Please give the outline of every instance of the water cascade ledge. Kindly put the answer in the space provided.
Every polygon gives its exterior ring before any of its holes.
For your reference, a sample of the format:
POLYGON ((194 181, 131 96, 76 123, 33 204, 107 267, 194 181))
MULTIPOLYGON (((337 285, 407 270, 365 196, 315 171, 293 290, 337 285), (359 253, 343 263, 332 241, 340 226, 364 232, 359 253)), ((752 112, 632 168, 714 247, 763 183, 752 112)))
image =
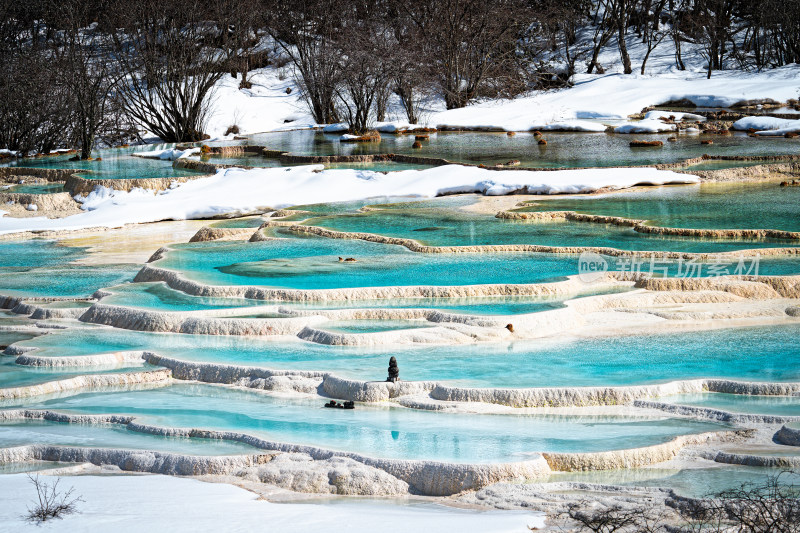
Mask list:
POLYGON ((196 176, 179 176, 163 178, 142 178, 120 179, 90 179, 84 178, 75 174, 71 174, 66 180, 65 187, 72 196, 80 194, 85 195, 90 193, 97 187, 105 187, 119 191, 130 191, 136 188, 157 191, 162 191, 170 189, 176 183, 184 183, 192 180, 211 177, 211 174, 199 174, 196 176))
POLYGON ((781 296, 769 286, 740 281, 727 290, 669 291, 632 291, 621 294, 604 294, 566 301, 565 306, 561 308, 511 316, 486 316, 450 313, 432 309, 381 308, 297 311, 278 306, 268 306, 175 312, 140 309, 96 303, 80 316, 80 321, 140 331, 212 335, 294 335, 304 340, 325 345, 373 346, 397 344, 430 343, 460 344, 496 340, 541 338, 567 329, 574 330, 587 324, 586 315, 600 311, 629 311, 652 315, 665 320, 747 318, 777 317, 791 320, 781 296), (365 333, 334 332, 324 328, 329 320, 364 320, 416 320, 422 327, 365 333), (666 304, 731 304, 731 309, 670 312, 658 309, 666 304), (239 316, 264 312, 283 315, 279 318, 239 318, 239 316), (754 308, 746 308, 748 299, 769 300, 754 308), (514 333, 505 327, 513 319, 514 333))
POLYGON ((271 238, 264 236, 261 230, 268 227, 280 227, 285 230, 301 234, 310 234, 326 238, 356 240, 402 246, 413 252, 422 253, 492 253, 523 252, 579 255, 585 252, 591 252, 606 256, 617 257, 621 256, 635 258, 648 259, 654 256, 669 259, 679 259, 707 261, 720 257, 738 258, 745 257, 787 255, 800 255, 800 247, 783 247, 746 249, 722 252, 673 252, 633 251, 607 247, 575 246, 569 247, 521 244, 461 246, 433 246, 423 245, 414 239, 394 237, 387 237, 382 235, 362 232, 342 232, 321 227, 298 224, 287 225, 274 222, 267 222, 250 237, 251 243, 271 238))
POLYGON ((78 211, 79 205, 68 192, 62 192, 47 194, 19 193, 9 192, 0 192, 0 204, 13 203, 24 205, 36 205, 38 211, 47 211, 49 212, 61 210, 66 211, 78 211))
POLYGON ((768 239, 791 240, 800 240, 800 232, 787 231, 770 229, 705 229, 677 228, 647 225, 645 220, 611 216, 586 214, 573 211, 547 211, 535 212, 501 211, 494 216, 500 219, 525 220, 563 220, 588 223, 607 224, 629 227, 638 233, 714 239, 740 239, 763 240, 768 239))
POLYGON ((737 413, 733 413, 718 409, 702 407, 672 404, 665 402, 655 402, 649 401, 637 400, 632 403, 635 407, 651 409, 656 409, 673 414, 695 418, 701 418, 723 422, 739 424, 753 423, 764 424, 780 424, 788 422, 800 422, 800 416, 783 416, 737 413))
POLYGON ((800 425, 792 427, 785 425, 775 434, 775 440, 782 444, 792 446, 800 446, 800 425))
MULTIPOLYGON (((194 296, 217 297, 227 297, 289 302, 366 300, 404 298, 462 298, 486 296, 560 296, 580 293, 586 290, 586 285, 575 276, 560 282, 533 284, 501 284, 446 286, 417 286, 371 287, 336 289, 277 289, 254 286, 228 286, 210 285, 188 279, 176 271, 147 264, 136 275, 133 282, 163 282, 171 288, 194 296)), ((595 289, 618 287, 620 282, 628 281, 626 286, 630 286, 634 283, 625 276, 609 273, 591 285, 595 289)))
MULTIPOLYGON (((245 433, 185 428, 167 428, 137 423, 132 417, 113 417, 102 415, 74 415, 48 411, 13 410, 0 413, 0 419, 45 419, 68 423, 99 424, 124 424, 128 430, 159 436, 230 440, 279 454, 305 454, 315 461, 329 461, 335 458, 342 458, 389 475, 401 481, 409 493, 436 496, 446 496, 469 490, 475 490, 502 481, 544 478, 552 471, 580 471, 640 467, 673 459, 684 447, 719 441, 737 440, 752 434, 750 430, 727 430, 675 437, 666 443, 633 449, 586 453, 544 453, 531 460, 511 463, 469 464, 414 460, 381 459, 348 452, 339 452, 316 447, 272 442, 245 433)), ((65 462, 90 462, 97 465, 115 464, 124 470, 179 475, 226 474, 243 475, 242 468, 267 464, 276 459, 276 455, 256 455, 212 458, 126 450, 77 448, 62 446, 30 445, 0 450, 0 463, 42 460, 65 462)), ((347 490, 339 493, 358 494, 384 494, 388 492, 361 485, 358 491, 347 490)), ((395 484, 388 493, 399 493, 395 484)))
POLYGON ((736 454, 719 451, 713 458, 714 462, 729 464, 761 467, 795 469, 800 468, 800 456, 795 457, 789 456, 763 456, 747 454, 736 454))
POLYGON ((58 393, 82 392, 87 390, 134 386, 162 386, 170 384, 172 380, 172 372, 168 369, 125 373, 85 375, 33 385, 8 388, 0 388, 0 399, 16 399, 33 396, 58 393))
POLYGON ((402 397, 410 401, 401 402, 408 407, 436 410, 442 405, 423 400, 427 398, 441 402, 473 402, 516 407, 574 407, 633 404, 637 401, 684 393, 714 392, 744 395, 787 396, 800 392, 800 383, 750 382, 720 379, 679 380, 661 384, 599 387, 550 387, 513 389, 452 387, 437 381, 401 381, 397 382, 367 381, 343 378, 329 372, 298 370, 280 370, 257 367, 187 361, 161 356, 150 351, 139 352, 124 352, 72 357, 39 357, 25 353, 17 358, 17 364, 45 367, 106 365, 121 361, 129 363, 140 360, 163 369, 135 373, 80 376, 59 381, 10 389, 0 389, 0 398, 18 398, 69 390, 152 383, 158 385, 171 383, 171 378, 215 384, 233 385, 270 390, 282 390, 313 394, 322 394, 335 399, 365 402, 381 402, 402 397))

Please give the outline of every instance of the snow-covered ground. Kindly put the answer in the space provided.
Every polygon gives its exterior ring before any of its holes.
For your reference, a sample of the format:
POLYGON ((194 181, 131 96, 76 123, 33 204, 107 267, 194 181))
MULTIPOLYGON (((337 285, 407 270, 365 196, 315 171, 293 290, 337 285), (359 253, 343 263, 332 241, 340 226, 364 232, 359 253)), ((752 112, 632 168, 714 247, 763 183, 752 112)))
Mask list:
POLYGON ((529 192, 546 194, 591 192, 601 188, 625 188, 640 184, 688 183, 698 181, 694 176, 649 168, 611 168, 550 171, 492 170, 456 165, 388 173, 346 169, 323 170, 322 164, 292 167, 266 168, 247 170, 232 168, 221 170, 214 176, 192 180, 156 194, 151 191, 135 189, 127 193, 99 186, 81 201, 85 212, 60 219, 0 217, 0 234, 42 230, 73 230, 91 227, 117 227, 130 223, 206 218, 222 214, 238 215, 271 208, 279 208, 297 205, 350 201, 359 199, 412 196, 425 197, 457 193, 477 193, 487 195, 505 195, 527 187, 529 192))
MULTIPOLYGON (((78 504, 79 513, 38 526, 26 523, 21 517, 37 495, 25 474, 0 475, 0 488, 4 494, 0 501, 0 530, 19 532, 115 532, 168 531, 172 533, 204 531, 236 532, 267 531, 286 533, 354 533, 369 532, 392 533, 434 530, 464 533, 525 532, 531 527, 543 527, 545 519, 539 514, 516 511, 476 511, 456 509, 434 504, 402 504, 355 500, 342 503, 322 504, 275 504, 259 499, 257 495, 234 486, 159 475, 62 477, 60 486, 66 489, 72 486, 84 502, 78 504)), ((56 478, 41 476, 50 482, 56 478)))
POLYGON ((150 159, 166 160, 173 161, 181 158, 185 158, 190 156, 199 154, 202 150, 199 148, 191 148, 183 150, 175 149, 170 149, 147 151, 133 153, 132 155, 138 157, 150 159))
MULTIPOLYGON (((446 110, 440 98, 433 97, 426 104, 420 126, 487 127, 516 131, 556 129, 579 131, 604 131, 604 122, 615 125, 647 107, 678 100, 689 100, 700 107, 728 107, 740 102, 767 99, 783 102, 798 97, 800 73, 800 64, 759 72, 746 72, 739 70, 714 71, 711 80, 706 79, 705 62, 692 45, 685 44, 683 55, 687 68, 684 72, 676 69, 674 61, 674 48, 670 42, 663 42, 649 58, 645 76, 638 73, 645 50, 639 39, 631 35, 628 44, 634 68, 634 74, 622 75, 618 49, 612 44, 605 48, 598 58, 605 68, 605 74, 576 74, 572 88, 549 91, 537 91, 512 99, 501 99, 476 102, 462 109, 446 110)), ((226 75, 215 90, 215 112, 209 124, 209 131, 213 138, 221 136, 230 124, 237 124, 242 134, 311 127, 315 124, 293 81, 290 66, 280 70, 265 68, 252 73, 253 90, 238 90, 238 80, 226 75)), ((377 125, 381 131, 388 132, 409 125, 395 97, 390 103, 389 121, 377 125)), ((330 129, 340 133, 347 125, 336 125, 330 129)), ((578 65, 579 73, 584 65, 578 65)))
POLYGON ((744 130, 755 129, 757 135, 783 135, 786 133, 795 133, 800 132, 800 120, 793 120, 771 117, 764 117, 759 116, 755 117, 745 117, 734 123, 733 128, 739 130, 744 130))

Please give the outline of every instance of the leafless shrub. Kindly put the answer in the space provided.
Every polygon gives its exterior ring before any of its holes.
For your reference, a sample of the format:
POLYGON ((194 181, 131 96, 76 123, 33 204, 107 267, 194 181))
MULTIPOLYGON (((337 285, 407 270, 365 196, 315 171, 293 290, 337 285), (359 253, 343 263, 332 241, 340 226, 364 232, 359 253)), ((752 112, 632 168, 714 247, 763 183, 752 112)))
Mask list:
POLYGON ((60 519, 68 515, 78 513, 77 504, 84 501, 81 497, 74 495, 74 486, 63 492, 59 487, 60 477, 51 482, 44 481, 37 473, 34 477, 29 474, 28 478, 35 488, 38 498, 33 502, 33 506, 28 508, 25 519, 37 525, 52 519, 60 519))

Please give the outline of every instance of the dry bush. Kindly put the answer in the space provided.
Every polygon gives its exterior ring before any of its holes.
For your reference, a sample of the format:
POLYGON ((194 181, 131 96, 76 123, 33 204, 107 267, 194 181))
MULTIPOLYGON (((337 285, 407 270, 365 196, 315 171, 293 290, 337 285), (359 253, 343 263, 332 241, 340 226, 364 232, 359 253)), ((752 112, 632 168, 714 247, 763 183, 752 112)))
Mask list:
POLYGON ((57 478, 52 482, 48 482, 41 479, 38 474, 32 477, 29 473, 28 478, 35 488, 37 495, 37 499, 32 507, 29 507, 24 518, 28 521, 38 525, 49 520, 62 518, 68 515, 78 513, 77 504, 84 501, 81 497, 74 495, 74 486, 65 491, 60 490, 59 485, 61 478, 57 478))

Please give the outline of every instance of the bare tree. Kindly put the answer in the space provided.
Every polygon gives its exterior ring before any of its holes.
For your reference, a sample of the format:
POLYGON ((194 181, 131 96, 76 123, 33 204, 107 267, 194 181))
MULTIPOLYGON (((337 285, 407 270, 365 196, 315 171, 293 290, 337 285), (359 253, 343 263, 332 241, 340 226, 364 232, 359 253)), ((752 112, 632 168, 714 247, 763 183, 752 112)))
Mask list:
POLYGON ((339 122, 335 104, 336 87, 340 80, 341 70, 340 55, 335 43, 337 33, 341 27, 344 6, 341 0, 301 0, 297 2, 286 2, 279 0, 272 0, 267 6, 269 16, 267 28, 269 32, 293 63, 297 75, 296 78, 313 116, 318 123, 330 123, 339 122))
POLYGON ((204 18, 207 4, 198 0, 117 0, 109 25, 119 29, 113 33, 115 49, 114 58, 125 79, 119 84, 118 94, 129 116, 142 127, 168 142, 198 141, 204 138, 204 129, 208 116, 214 86, 223 74, 220 68, 221 53, 215 42, 220 32, 218 25, 204 18))
POLYGON ((111 127, 113 121, 111 115, 115 111, 113 99, 120 76, 115 69, 111 56, 110 36, 102 31, 97 23, 89 23, 98 14, 92 5, 79 0, 68 0, 56 3, 54 9, 59 21, 64 25, 63 38, 55 47, 54 54, 63 70, 63 77, 71 94, 71 100, 73 107, 73 135, 80 147, 82 160, 89 158, 99 135, 104 135, 106 127, 111 127))
POLYGON ((517 53, 517 43, 529 26, 526 5, 520 0, 498 0, 492 3, 487 3, 481 0, 442 0, 435 2, 407 2, 403 4, 411 20, 416 24, 425 40, 424 55, 431 59, 432 69, 439 88, 442 92, 448 109, 463 107, 483 91, 488 89, 495 93, 499 92, 493 82, 498 82, 513 92, 521 89, 517 83, 521 76, 517 53))
POLYGON ((28 474, 28 478, 33 485, 37 494, 37 499, 33 502, 33 506, 28 508, 25 519, 30 522, 40 524, 49 520, 62 518, 68 515, 78 513, 77 504, 84 501, 81 497, 74 495, 74 486, 63 492, 59 487, 60 477, 51 482, 47 482, 41 479, 37 473, 34 477, 28 474))

